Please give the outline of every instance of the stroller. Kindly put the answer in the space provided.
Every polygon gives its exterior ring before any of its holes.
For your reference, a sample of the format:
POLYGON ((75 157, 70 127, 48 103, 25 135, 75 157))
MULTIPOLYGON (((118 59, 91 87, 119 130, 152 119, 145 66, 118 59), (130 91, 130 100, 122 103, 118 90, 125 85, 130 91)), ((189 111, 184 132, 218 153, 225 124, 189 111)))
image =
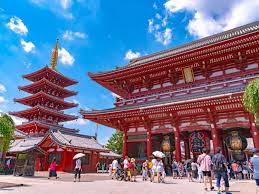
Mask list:
POLYGON ((124 179, 125 173, 123 169, 117 169, 116 176, 115 174, 116 180, 121 181, 124 179))

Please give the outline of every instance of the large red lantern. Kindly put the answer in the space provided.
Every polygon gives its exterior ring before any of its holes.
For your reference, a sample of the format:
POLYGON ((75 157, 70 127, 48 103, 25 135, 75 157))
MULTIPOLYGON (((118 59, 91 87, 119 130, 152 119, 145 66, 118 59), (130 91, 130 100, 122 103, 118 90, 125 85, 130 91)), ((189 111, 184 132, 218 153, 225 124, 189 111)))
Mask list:
POLYGON ((191 133, 189 137, 190 147, 191 152, 194 154, 198 154, 202 153, 202 149, 205 148, 209 151, 210 147, 210 140, 208 132, 204 131, 195 131, 191 133))

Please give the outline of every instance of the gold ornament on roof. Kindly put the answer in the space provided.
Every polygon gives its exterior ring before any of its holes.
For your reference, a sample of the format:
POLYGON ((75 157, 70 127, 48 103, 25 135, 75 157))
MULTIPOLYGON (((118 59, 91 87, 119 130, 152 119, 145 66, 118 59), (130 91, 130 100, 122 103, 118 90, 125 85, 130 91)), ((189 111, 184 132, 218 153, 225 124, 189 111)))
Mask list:
POLYGON ((57 39, 53 50, 52 53, 50 64, 52 69, 56 71, 57 62, 58 58, 58 50, 59 46, 58 43, 58 39, 57 39))

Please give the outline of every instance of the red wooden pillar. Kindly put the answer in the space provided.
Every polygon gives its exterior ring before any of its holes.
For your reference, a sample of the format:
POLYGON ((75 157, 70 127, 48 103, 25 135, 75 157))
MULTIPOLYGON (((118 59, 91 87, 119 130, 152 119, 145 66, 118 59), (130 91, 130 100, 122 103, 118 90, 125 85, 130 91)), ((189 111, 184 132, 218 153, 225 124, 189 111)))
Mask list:
POLYGON ((148 127, 147 130, 147 159, 149 159, 152 153, 152 140, 151 137, 152 139, 151 132, 151 127, 148 127))
POLYGON ((216 128, 216 123, 214 119, 211 111, 210 108, 207 108, 208 114, 211 124, 211 136, 213 143, 213 150, 214 154, 216 153, 216 149, 217 147, 221 147, 220 138, 219 140, 218 130, 216 128))
POLYGON ((90 171, 94 172, 95 170, 96 165, 98 161, 98 154, 97 153, 93 151, 92 153, 91 162, 91 167, 90 171))
POLYGON ((190 152, 189 141, 187 140, 184 141, 185 155, 185 159, 190 159, 190 152))
POLYGON ((216 129, 214 124, 211 124, 211 135, 213 143, 213 150, 214 154, 216 153, 216 149, 217 147, 221 147, 220 138, 219 140, 218 130, 216 129))
POLYGON ((258 130, 254 121, 254 117, 252 116, 250 116, 251 129, 250 130, 253 140, 255 149, 256 148, 259 149, 259 130, 258 130))
POLYGON ((175 144, 175 156, 176 162, 180 162, 181 160, 181 151, 180 140, 181 142, 180 137, 180 132, 179 127, 176 123, 174 134, 175 144))
POLYGON ((127 155, 128 150, 127 149, 127 129, 124 129, 123 138, 123 158, 124 160, 127 155))

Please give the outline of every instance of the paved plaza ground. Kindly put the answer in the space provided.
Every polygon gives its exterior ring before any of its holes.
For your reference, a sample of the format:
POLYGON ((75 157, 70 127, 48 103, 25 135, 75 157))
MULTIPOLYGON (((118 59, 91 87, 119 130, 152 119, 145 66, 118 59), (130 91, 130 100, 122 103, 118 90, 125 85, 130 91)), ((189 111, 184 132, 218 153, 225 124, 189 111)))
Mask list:
MULTIPOLYGON (((42 174, 37 174, 37 176, 33 178, 29 178, 8 176, 0 176, 0 182, 12 184, 17 184, 13 187, 0 188, 0 193, 21 194, 78 194, 82 193, 87 194, 193 194, 216 193, 215 191, 211 191, 207 192, 203 191, 203 185, 199 183, 189 183, 186 179, 180 180, 169 177, 166 178, 166 183, 159 183, 143 182, 139 176, 136 183, 112 180, 105 174, 95 175, 97 174, 85 174, 82 178, 82 182, 73 183, 73 175, 71 174, 62 173, 57 181, 55 180, 49 180, 42 174), (18 186, 22 184, 25 186, 18 186)), ((231 181, 231 190, 233 194, 255 194, 256 187, 253 181, 231 181)))

